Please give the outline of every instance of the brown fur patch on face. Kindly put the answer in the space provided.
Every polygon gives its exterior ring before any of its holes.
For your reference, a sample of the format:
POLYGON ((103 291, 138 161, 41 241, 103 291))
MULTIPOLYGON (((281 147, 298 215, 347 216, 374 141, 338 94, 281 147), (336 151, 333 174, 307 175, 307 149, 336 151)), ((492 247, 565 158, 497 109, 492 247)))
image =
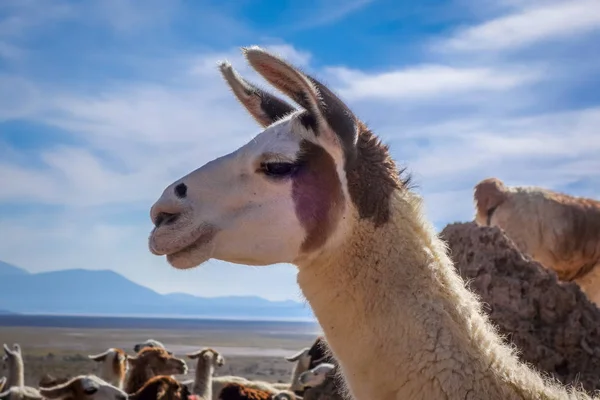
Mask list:
POLYGON ((410 176, 401 177, 405 169, 399 170, 390 155, 388 146, 383 144, 363 123, 359 122, 359 133, 356 148, 356 158, 346 163, 345 167, 348 184, 348 188, 351 199, 358 211, 361 219, 365 218, 371 219, 376 226, 380 226, 389 221, 392 195, 395 190, 410 187, 410 176))
POLYGON ((296 214, 306 232, 306 236, 301 246, 301 251, 308 252, 320 248, 326 241, 333 231, 344 207, 344 196, 334 160, 324 148, 304 139, 300 144, 300 151, 299 160, 302 166, 293 177, 292 190, 292 197, 294 201, 296 214))

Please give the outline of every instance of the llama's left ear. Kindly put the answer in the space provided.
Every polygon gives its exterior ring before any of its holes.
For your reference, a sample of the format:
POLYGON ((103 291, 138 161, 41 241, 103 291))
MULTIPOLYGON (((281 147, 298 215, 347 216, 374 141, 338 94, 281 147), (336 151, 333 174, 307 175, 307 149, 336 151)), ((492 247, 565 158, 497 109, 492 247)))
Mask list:
POLYGON ((222 76, 228 84, 236 97, 258 123, 264 127, 271 125, 271 124, 296 110, 294 107, 283 100, 257 87, 240 76, 231 65, 229 62, 224 61, 219 66, 222 76))
POLYGON ((329 89, 315 79, 277 57, 258 47, 254 46, 241 49, 250 65, 268 81, 309 112, 314 119, 314 129, 316 135, 333 133, 341 145, 347 157, 354 157, 358 133, 358 123, 357 119, 348 107, 329 89))

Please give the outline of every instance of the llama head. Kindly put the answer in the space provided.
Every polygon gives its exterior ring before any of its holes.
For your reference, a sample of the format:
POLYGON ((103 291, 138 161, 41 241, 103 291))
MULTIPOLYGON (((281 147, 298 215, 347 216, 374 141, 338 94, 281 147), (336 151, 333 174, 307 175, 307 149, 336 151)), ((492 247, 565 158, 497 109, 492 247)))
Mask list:
POLYGON ((165 348, 163 344, 160 342, 156 340, 152 339, 149 339, 145 341, 134 345, 134 350, 137 354, 138 353, 144 348, 149 347, 156 347, 165 348))
POLYGON ((167 375, 186 374, 188 370, 186 362, 184 360, 174 357, 172 353, 163 348, 156 347, 152 348, 146 347, 141 350, 136 356, 128 356, 128 359, 132 366, 143 366, 149 369, 156 375, 167 375))
POLYGON ((111 371, 112 375, 124 377, 128 369, 128 360, 127 355, 122 349, 114 348, 110 348, 104 352, 93 355, 88 355, 88 358, 98 363, 101 363, 103 369, 107 371, 111 371))
POLYGON ((222 355, 217 351, 210 348, 204 348, 200 350, 192 353, 185 354, 187 357, 193 360, 198 359, 198 364, 203 363, 211 365, 214 367, 220 367, 224 365, 225 361, 222 355))
POLYGON ((256 46, 242 50, 249 64, 271 83, 304 109, 297 109, 286 102, 258 88, 244 79, 226 61, 220 65, 221 72, 235 95, 248 111, 264 128, 254 139, 231 153, 211 161, 168 186, 151 209, 151 217, 155 226, 149 238, 149 250, 156 255, 165 255, 172 266, 182 269, 195 267, 212 258, 230 262, 257 266, 278 263, 300 264, 339 244, 351 231, 356 219, 368 219, 377 227, 389 220, 391 196, 403 183, 387 149, 330 89, 281 59, 256 46))
POLYGON ((304 387, 312 387, 321 385, 324 382, 328 375, 330 375, 335 368, 335 365, 330 363, 321 363, 314 368, 304 372, 299 376, 298 380, 300 384, 304 387))
POLYGON ((507 189, 503 182, 496 178, 486 178, 475 185, 474 190, 474 199, 476 211, 475 222, 479 225, 483 226, 488 225, 491 213, 507 199, 507 189))
POLYGON ((8 345, 4 343, 3 348, 5 353, 2 358, 2 369, 8 369, 10 363, 15 363, 22 358, 21 353, 21 349, 19 344, 13 344, 12 349, 8 347, 8 345))
POLYGON ((61 399, 86 400, 127 400, 127 394, 120 389, 108 383, 94 375, 81 375, 71 379, 68 381, 59 385, 51 387, 40 387, 38 392, 46 399, 57 400, 61 399))

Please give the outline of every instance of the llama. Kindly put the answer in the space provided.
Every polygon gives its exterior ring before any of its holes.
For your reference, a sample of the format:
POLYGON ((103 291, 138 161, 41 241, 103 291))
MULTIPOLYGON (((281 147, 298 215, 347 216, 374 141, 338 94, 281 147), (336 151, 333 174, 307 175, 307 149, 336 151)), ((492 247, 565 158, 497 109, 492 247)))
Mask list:
POLYGON ((8 375, 5 387, 7 389, 14 387, 24 387, 24 365, 20 345, 18 344, 14 344, 11 350, 5 343, 3 346, 5 354, 3 357, 3 364, 8 370, 8 375))
POLYGON ((68 381, 59 385, 52 387, 43 387, 39 388, 39 392, 43 398, 53 400, 127 400, 127 394, 122 390, 94 375, 81 375, 72 378, 68 381))
MULTIPOLYGON (((241 384, 248 388, 270 393, 274 395, 288 388, 290 384, 284 384, 283 388, 274 387, 275 384, 262 381, 253 381, 242 377, 229 375, 214 377, 214 372, 216 368, 224 365, 225 361, 222 355, 218 352, 210 348, 204 348, 196 352, 187 354, 187 357, 193 360, 197 360, 195 378, 192 384, 192 392, 198 395, 203 399, 210 399, 217 400, 223 388, 231 383, 241 384)), ((186 386, 190 384, 186 381, 182 383, 186 386)))
POLYGON ((317 338, 311 347, 302 349, 293 355, 285 358, 288 361, 296 363, 292 372, 292 375, 290 383, 275 383, 271 384, 275 389, 282 390, 289 390, 301 397, 304 393, 304 387, 299 381, 299 377, 304 373, 315 367, 322 362, 332 362, 334 361, 328 353, 326 343, 322 337, 317 337, 317 338))
POLYGON ((281 390, 274 387, 270 383, 259 381, 252 381, 242 377, 234 376, 225 376, 213 377, 215 369, 224 365, 225 361, 220 353, 210 348, 205 348, 196 352, 187 354, 187 357, 193 360, 197 360, 195 376, 192 386, 192 392, 198 395, 203 399, 218 399, 223 388, 231 383, 235 383, 242 384, 247 387, 264 391, 274 394, 281 390))
POLYGON ((135 356, 128 356, 130 367, 128 375, 126 379, 125 388, 126 393, 131 394, 136 392, 151 378, 158 375, 186 374, 188 369, 185 361, 175 357, 166 350, 158 347, 148 347, 143 349, 135 356))
POLYGON ((138 353, 144 348, 148 348, 146 347, 152 348, 156 347, 165 349, 165 346, 160 342, 154 339, 147 339, 146 341, 139 343, 135 344, 134 347, 134 352, 138 353))
POLYGON ((335 365, 330 363, 322 363, 313 368, 305 372, 300 375, 298 380, 300 385, 304 388, 312 387, 317 386, 323 383, 329 374, 335 369, 335 365))
POLYGON ((226 61, 220 68, 233 92, 264 130, 242 147, 203 166, 169 185, 150 210, 154 227, 147 243, 152 254, 166 257, 169 264, 178 269, 190 269, 212 259, 257 266, 291 262, 298 268, 297 282, 321 326, 350 393, 356 400, 387 399, 547 399, 588 398, 585 394, 553 383, 519 361, 513 348, 504 343, 488 319, 475 295, 467 289, 447 254, 446 246, 423 215, 420 197, 414 193, 404 170, 399 170, 386 147, 329 88, 279 58, 258 47, 244 48, 245 58, 259 74, 305 109, 301 111, 241 78, 226 61))
POLYGON ((100 365, 100 378, 113 385, 121 389, 123 388, 124 381, 128 370, 128 363, 127 354, 122 349, 114 348, 110 348, 103 353, 87 356, 92 360, 98 362, 100 365))
POLYGON ((486 178, 474 186, 474 199, 476 206, 475 222, 482 226, 499 226, 515 244, 519 250, 544 266, 556 272, 559 279, 565 281, 574 281, 594 304, 600 305, 600 201, 568 195, 537 187, 507 187, 498 178, 486 178))
POLYGON ((219 352, 210 348, 204 348, 196 352, 187 354, 187 357, 193 360, 197 360, 194 383, 193 385, 192 392, 204 400, 208 400, 213 398, 214 384, 212 380, 215 368, 220 367, 224 365, 224 359, 219 352))
POLYGON ((152 378, 141 388, 135 393, 128 396, 128 400, 187 400, 191 394, 186 386, 170 376, 160 375, 152 378))
POLYGON ((309 368, 311 361, 310 348, 307 347, 302 349, 293 355, 292 356, 284 357, 287 361, 296 363, 292 371, 292 374, 290 382, 284 383, 274 383, 262 381, 254 381, 242 377, 230 376, 213 377, 213 383, 216 385, 221 385, 228 382, 242 383, 248 387, 259 389, 273 393, 278 393, 287 390, 291 391, 298 395, 302 395, 303 391, 303 386, 297 382, 301 374, 309 370, 309 368))
POLYGON ((292 372, 292 375, 290 383, 280 384, 275 383, 273 386, 278 389, 288 389, 293 392, 297 394, 301 395, 303 388, 299 382, 299 378, 302 374, 310 369, 310 364, 312 360, 310 350, 311 352, 311 348, 304 348, 299 351, 295 354, 291 356, 285 358, 287 361, 296 363, 292 372))
POLYGON ((308 353, 310 358, 310 362, 307 369, 314 369, 318 364, 324 363, 337 364, 336 359, 332 356, 326 341, 323 336, 319 336, 315 341, 311 347, 308 353))

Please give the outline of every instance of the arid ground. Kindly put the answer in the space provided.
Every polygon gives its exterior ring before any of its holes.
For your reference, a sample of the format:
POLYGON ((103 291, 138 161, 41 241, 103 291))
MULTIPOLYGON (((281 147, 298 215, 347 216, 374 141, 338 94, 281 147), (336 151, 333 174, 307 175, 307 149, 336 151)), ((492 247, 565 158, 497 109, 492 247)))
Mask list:
MULTIPOLYGON (((3 326, 0 329, 0 343, 12 344, 19 343, 22 349, 25 366, 25 379, 27 385, 36 386, 41 376, 47 372, 55 376, 73 376, 79 374, 97 372, 96 363, 88 359, 88 355, 102 352, 111 347, 119 347, 134 355, 133 344, 152 338, 160 341, 177 356, 186 359, 190 370, 186 378, 193 378, 194 363, 185 357, 185 353, 194 351, 204 347, 211 347, 221 352, 226 360, 225 365, 217 371, 215 375, 235 375, 275 382, 288 382, 294 363, 287 362, 283 357, 294 353, 300 349, 311 345, 317 335, 310 332, 263 331, 256 329, 250 331, 234 330, 230 328, 192 329, 142 329, 114 328, 108 329, 90 328, 21 327, 3 326)), ((0 376, 5 375, 7 371, 1 371, 0 376)))

